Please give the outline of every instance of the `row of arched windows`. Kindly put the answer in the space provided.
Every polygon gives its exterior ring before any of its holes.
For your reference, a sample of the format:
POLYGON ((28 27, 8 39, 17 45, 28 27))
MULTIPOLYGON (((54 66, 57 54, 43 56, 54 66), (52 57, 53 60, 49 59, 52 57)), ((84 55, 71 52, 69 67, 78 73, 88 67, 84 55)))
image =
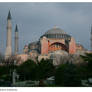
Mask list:
POLYGON ((66 34, 46 34, 45 36, 48 38, 61 38, 69 40, 68 39, 70 40, 70 36, 66 34))

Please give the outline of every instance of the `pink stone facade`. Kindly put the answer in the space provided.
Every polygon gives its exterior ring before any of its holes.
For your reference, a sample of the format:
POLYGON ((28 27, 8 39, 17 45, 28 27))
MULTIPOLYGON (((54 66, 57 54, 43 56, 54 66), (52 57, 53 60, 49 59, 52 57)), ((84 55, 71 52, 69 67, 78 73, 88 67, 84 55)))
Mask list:
POLYGON ((75 54, 76 52, 76 44, 74 38, 72 37, 70 42, 69 45, 69 53, 71 54, 75 54))
POLYGON ((45 37, 44 37, 42 38, 41 39, 41 54, 44 55, 42 54, 47 54, 52 51, 60 50, 64 50, 68 52, 69 54, 73 54, 76 53, 76 45, 75 41, 73 37, 71 37, 71 39, 69 43, 69 44, 68 48, 69 47, 68 49, 65 43, 65 40, 63 39, 49 39, 45 37))
POLYGON ((48 41, 46 37, 43 37, 41 40, 41 54, 48 54, 48 41))

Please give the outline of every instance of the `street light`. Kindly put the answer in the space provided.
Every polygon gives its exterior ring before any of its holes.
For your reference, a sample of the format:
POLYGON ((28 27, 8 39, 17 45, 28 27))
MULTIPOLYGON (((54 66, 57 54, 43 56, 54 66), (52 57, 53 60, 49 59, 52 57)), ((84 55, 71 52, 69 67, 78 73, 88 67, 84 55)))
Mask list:
POLYGON ((18 80, 19 76, 16 72, 15 66, 16 64, 16 60, 14 60, 14 64, 13 62, 14 67, 12 75, 12 80, 13 86, 16 82, 16 77, 18 80))

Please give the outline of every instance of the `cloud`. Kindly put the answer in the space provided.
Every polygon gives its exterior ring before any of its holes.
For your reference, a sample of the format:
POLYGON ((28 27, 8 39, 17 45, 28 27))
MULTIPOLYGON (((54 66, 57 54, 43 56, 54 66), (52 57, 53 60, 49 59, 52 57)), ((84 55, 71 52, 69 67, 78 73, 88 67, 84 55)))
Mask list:
POLYGON ((22 52, 24 45, 29 43, 32 41, 38 40, 40 36, 46 32, 47 30, 51 28, 55 25, 56 25, 62 29, 69 34, 73 36, 76 40, 76 41, 80 41, 85 47, 85 48, 89 49, 90 47, 90 24, 92 24, 92 11, 91 13, 92 7, 92 3, 0 3, 0 38, 0 44, 3 44, 1 45, 0 46, 1 49, 0 50, 4 53, 5 51, 6 37, 7 15, 7 14, 10 8, 12 16, 12 26, 13 24, 12 31, 12 43, 14 48, 14 32, 16 23, 18 24, 19 32, 19 44, 20 52, 22 52), (2 48, 3 47, 5 48, 2 48))

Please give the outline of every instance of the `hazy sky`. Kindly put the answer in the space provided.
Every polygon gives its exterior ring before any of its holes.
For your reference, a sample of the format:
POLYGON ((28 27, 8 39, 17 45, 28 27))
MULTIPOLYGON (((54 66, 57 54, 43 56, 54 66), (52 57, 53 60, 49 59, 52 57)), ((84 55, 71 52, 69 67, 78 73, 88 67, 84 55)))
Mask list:
POLYGON ((78 42, 82 44, 85 48, 90 49, 90 33, 91 27, 90 27, 92 23, 92 3, 33 3, 29 2, 31 3, 0 3, 0 52, 5 52, 6 42, 6 35, 7 29, 6 31, 7 23, 7 17, 9 9, 11 11, 12 19, 12 45, 14 51, 14 32, 16 23, 18 25, 19 33, 19 48, 21 54, 24 45, 29 43, 33 41, 37 41, 40 37, 42 35, 48 30, 52 28, 53 28, 54 25, 56 25, 75 38, 76 42, 78 42))

